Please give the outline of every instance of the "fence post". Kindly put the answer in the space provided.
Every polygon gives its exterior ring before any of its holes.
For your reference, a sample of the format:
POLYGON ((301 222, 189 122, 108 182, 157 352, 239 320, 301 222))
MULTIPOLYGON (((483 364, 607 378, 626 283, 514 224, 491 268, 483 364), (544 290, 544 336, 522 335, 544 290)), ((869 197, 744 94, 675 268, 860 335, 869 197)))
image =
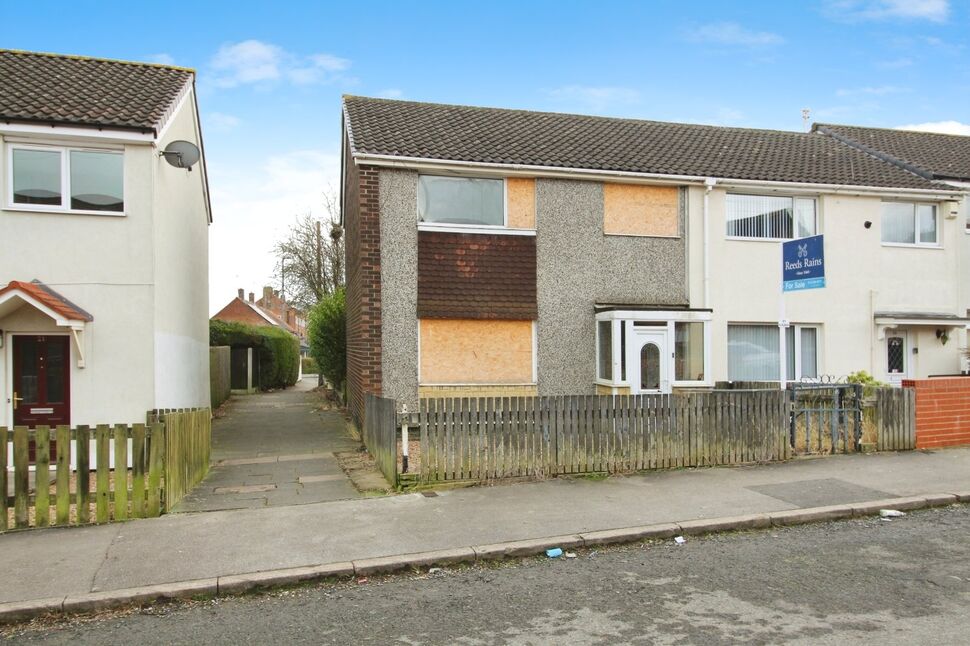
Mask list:
POLYGON ((0 531, 5 531, 8 527, 8 482, 7 477, 8 469, 7 462, 9 437, 8 436, 8 429, 4 426, 0 426, 0 438, 2 438, 2 446, 0 446, 0 531))

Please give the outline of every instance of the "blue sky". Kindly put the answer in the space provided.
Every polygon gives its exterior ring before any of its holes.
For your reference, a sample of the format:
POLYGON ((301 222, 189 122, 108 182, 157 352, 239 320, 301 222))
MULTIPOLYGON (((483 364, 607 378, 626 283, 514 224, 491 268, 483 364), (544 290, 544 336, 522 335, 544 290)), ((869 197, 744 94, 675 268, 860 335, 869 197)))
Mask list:
POLYGON ((959 0, 821 0, 801 2, 570 2, 415 2, 321 3, 186 2, 144 3, 5 1, 1 47, 178 64, 196 69, 216 221, 211 228, 211 310, 218 310, 241 287, 258 292, 273 270, 269 249, 300 212, 323 216, 321 191, 337 184, 340 132, 340 96, 346 93, 430 101, 573 112, 763 128, 801 129, 801 108, 811 108, 813 120, 889 127, 916 126, 970 135, 970 2, 959 0))

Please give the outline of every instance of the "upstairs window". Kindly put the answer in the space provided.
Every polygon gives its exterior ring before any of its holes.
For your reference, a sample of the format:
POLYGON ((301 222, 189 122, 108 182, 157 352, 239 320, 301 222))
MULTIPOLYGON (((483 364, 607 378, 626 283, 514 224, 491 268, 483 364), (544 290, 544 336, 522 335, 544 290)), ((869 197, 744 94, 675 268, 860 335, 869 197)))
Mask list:
POLYGON ((728 237, 739 238, 785 240, 813 236, 818 233, 816 203, 815 198, 799 198, 779 196, 749 195, 728 193, 726 197, 726 233, 728 237))
POLYGON ((121 152, 52 147, 10 146, 8 161, 10 170, 10 192, 8 204, 11 208, 89 213, 124 213, 124 158, 121 152))
POLYGON ((504 179, 463 178, 423 175, 419 177, 418 188, 418 219, 420 223, 444 225, 504 227, 506 223, 505 208, 505 192, 504 179))
POLYGON ((920 203, 894 202, 883 202, 881 242, 888 244, 923 246, 939 246, 937 209, 935 205, 920 203))

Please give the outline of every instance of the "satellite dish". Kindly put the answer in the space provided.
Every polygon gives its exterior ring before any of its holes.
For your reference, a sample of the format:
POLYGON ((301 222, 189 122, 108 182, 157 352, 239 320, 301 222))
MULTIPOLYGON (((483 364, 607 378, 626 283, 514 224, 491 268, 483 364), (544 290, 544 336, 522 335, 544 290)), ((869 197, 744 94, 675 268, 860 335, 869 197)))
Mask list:
POLYGON ((182 140, 176 140, 167 145, 164 151, 158 153, 171 165, 177 168, 184 168, 190 170, 193 165, 200 160, 200 150, 196 145, 190 142, 182 140))

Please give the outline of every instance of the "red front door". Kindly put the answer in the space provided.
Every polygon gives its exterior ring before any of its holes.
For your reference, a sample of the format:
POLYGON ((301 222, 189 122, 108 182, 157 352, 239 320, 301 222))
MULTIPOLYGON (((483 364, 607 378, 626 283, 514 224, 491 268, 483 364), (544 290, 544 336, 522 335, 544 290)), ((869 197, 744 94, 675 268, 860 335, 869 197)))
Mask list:
POLYGON ((70 424, 70 354, 69 337, 52 335, 42 336, 13 335, 13 424, 30 426, 70 424))

